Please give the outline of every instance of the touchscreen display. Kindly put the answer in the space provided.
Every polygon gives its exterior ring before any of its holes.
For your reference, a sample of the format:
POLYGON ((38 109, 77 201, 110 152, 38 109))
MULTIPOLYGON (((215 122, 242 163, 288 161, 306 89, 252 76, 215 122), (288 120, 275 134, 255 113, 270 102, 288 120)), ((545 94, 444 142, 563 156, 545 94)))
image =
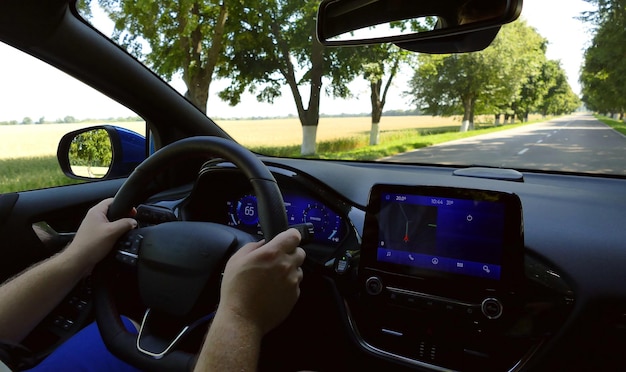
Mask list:
MULTIPOLYGON (((371 255, 370 262, 374 266, 395 267, 397 272, 406 273, 427 272, 445 274, 455 274, 497 281, 502 278, 503 265, 506 261, 505 256, 505 247, 511 243, 511 225, 511 205, 506 203, 505 196, 494 193, 471 190, 438 192, 436 188, 413 189, 408 187, 379 186, 373 188, 370 202, 374 201, 375 219, 370 217, 369 226, 377 231, 377 240, 375 250, 371 255)), ((519 219, 517 219, 518 231, 519 236, 519 219)))

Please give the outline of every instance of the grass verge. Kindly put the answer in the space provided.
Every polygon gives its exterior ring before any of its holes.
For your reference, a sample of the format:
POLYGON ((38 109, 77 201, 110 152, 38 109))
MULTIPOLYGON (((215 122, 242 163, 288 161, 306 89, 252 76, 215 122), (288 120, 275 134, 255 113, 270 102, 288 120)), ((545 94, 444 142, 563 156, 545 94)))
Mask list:
MULTIPOLYGON (((380 145, 369 146, 369 134, 363 134, 358 136, 317 143, 317 154, 304 158, 371 161, 413 150, 459 139, 511 129, 538 122, 539 120, 529 122, 498 126, 477 124, 475 130, 466 132, 459 132, 459 126, 431 128, 407 130, 381 131, 380 136, 380 145)), ((269 156, 301 158, 299 145, 292 146, 262 147, 250 147, 252 151, 269 156)))
POLYGON ((609 126, 615 130, 625 135, 626 135, 626 122, 613 119, 610 118, 605 116, 595 115, 598 120, 609 126))

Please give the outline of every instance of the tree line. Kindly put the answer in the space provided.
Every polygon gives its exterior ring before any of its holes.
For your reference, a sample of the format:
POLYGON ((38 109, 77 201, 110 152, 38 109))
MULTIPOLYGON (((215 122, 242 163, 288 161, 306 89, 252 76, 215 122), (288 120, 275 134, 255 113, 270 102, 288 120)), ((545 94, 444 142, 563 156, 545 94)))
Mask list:
POLYGON ((472 130, 474 126, 474 115, 479 114, 493 114, 495 123, 499 125, 501 116, 506 119, 526 121, 530 113, 539 113, 543 115, 557 115, 574 112, 580 105, 580 101, 569 85, 566 75, 558 60, 550 60, 546 58, 547 40, 523 20, 504 25, 490 46, 482 51, 472 53, 445 55, 422 54, 418 56, 418 63, 413 77, 410 82, 410 95, 421 111, 434 115, 444 115, 463 114, 462 131, 472 130))
POLYGON ((594 35, 590 44, 584 54, 584 62, 580 79, 582 90, 582 100, 589 109, 602 113, 612 115, 618 115, 623 121, 626 101, 626 0, 585 0, 596 6, 596 10, 583 14, 581 18, 589 23, 593 28, 594 35))
MULTIPOLYGON (((185 96, 206 114, 210 86, 215 78, 229 79, 230 85, 216 95, 235 106, 245 92, 254 93, 258 101, 271 103, 282 94, 282 88, 286 86, 294 99, 303 134, 301 153, 306 156, 315 153, 317 127, 320 116, 320 98, 323 94, 337 98, 353 97, 348 84, 358 78, 364 79, 370 84, 371 129, 370 144, 377 144, 380 121, 389 89, 402 65, 409 65, 414 72, 408 95, 414 98, 415 110, 434 115, 465 115, 461 130, 472 130, 474 114, 489 114, 525 118, 531 112, 554 114, 573 111, 580 104, 568 84, 559 62, 547 60, 545 56, 546 41, 523 21, 504 26, 493 45, 481 52, 461 55, 416 55, 391 45, 375 45, 357 48, 325 48, 317 41, 315 20, 319 0, 256 0, 252 1, 232 0, 171 0, 155 3, 151 0, 94 0, 115 24, 113 38, 167 80, 180 73, 187 89, 185 96)), ((89 0, 80 7, 89 13, 89 0)))
POLYGON ((85 119, 78 119, 73 116, 68 115, 62 118, 59 118, 55 120, 48 120, 44 117, 40 117, 39 119, 35 121, 29 117, 24 117, 21 121, 15 120, 4 121, 0 121, 0 125, 9 125, 32 124, 55 124, 76 123, 103 122, 101 121, 112 122, 131 122, 144 121, 141 117, 137 116, 121 117, 113 117, 102 119, 95 119, 91 118, 85 119))

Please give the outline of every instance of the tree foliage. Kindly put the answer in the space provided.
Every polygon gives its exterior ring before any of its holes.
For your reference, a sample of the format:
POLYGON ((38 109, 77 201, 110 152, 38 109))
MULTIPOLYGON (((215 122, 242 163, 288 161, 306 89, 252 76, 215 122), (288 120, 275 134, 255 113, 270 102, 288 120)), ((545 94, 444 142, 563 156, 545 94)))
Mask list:
POLYGON ((237 25, 232 25, 240 31, 232 35, 225 52, 229 63, 220 67, 220 76, 231 79, 231 85, 219 94, 221 98, 226 100, 232 105, 239 103, 242 94, 246 91, 255 94, 259 101, 272 103, 274 99, 282 94, 281 88, 287 85, 294 99, 303 132, 302 155, 308 155, 315 152, 315 140, 322 94, 345 98, 351 96, 347 85, 359 71, 359 62, 354 58, 355 48, 324 48, 316 39, 316 13, 319 2, 315 0, 308 0, 301 2, 290 0, 256 0, 253 4, 241 2, 234 11, 238 14, 237 25), (327 88, 322 90, 324 84, 327 88))
POLYGON ((187 88, 186 97, 203 112, 206 112, 209 90, 214 74, 216 66, 223 62, 223 52, 225 35, 233 30, 226 29, 230 4, 237 0, 168 0, 156 2, 151 0, 97 0, 100 5, 115 24, 114 39, 167 80, 171 79, 175 74, 180 73, 187 88))
MULTIPOLYGON (((544 70, 547 66, 554 66, 554 62, 547 61, 545 54, 547 41, 522 19, 503 26, 496 38, 489 47, 482 51, 472 53, 445 55, 419 55, 417 68, 409 84, 410 88, 408 93, 421 111, 434 115, 448 115, 463 114, 463 122, 461 130, 473 129, 474 114, 498 114, 502 113, 524 117, 531 111, 536 111, 550 93, 556 94, 557 90, 551 89, 550 82, 545 81, 544 70)), ((562 71, 557 62, 556 66, 562 71)))
POLYGON ((582 18, 595 26, 595 32, 591 44, 585 51, 584 62, 580 78, 584 102, 590 109, 607 113, 623 113, 626 107, 626 66, 623 61, 626 54, 626 0, 586 0, 597 6, 597 11, 586 13, 582 18))
POLYGON ((71 165, 76 166, 99 167, 109 167, 112 159, 112 151, 110 139, 108 133, 103 129, 95 129, 79 134, 71 141, 69 154, 71 165))

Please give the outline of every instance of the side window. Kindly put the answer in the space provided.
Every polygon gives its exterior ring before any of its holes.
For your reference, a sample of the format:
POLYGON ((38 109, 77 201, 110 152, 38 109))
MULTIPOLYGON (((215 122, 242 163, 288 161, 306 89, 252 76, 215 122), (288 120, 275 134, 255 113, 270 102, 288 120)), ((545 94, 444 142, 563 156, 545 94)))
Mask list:
POLYGON ((145 137, 145 122, 132 111, 81 82, 33 57, 0 42, 0 125, 0 194, 19 191, 32 190, 83 182, 65 176, 57 159, 57 149, 61 138, 67 133, 88 127, 107 125, 123 128, 137 133, 145 137))

